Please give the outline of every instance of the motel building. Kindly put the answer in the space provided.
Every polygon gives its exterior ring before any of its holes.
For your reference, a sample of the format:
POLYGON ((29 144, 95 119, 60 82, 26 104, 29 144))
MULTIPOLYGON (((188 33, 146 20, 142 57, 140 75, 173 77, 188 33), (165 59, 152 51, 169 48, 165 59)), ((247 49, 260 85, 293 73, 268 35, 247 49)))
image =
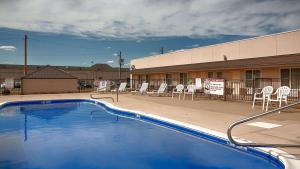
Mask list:
MULTIPOLYGON (((200 79, 202 85, 206 79, 223 79, 225 84, 224 94, 227 98, 243 100, 251 99, 253 92, 256 92, 269 85, 273 86, 275 92, 278 87, 283 86, 287 86, 291 88, 290 99, 299 100, 300 96, 300 29, 297 30, 268 35, 230 42, 207 46, 189 49, 180 50, 164 54, 135 59, 131 61, 131 65, 132 69, 131 74, 133 88, 138 88, 142 82, 148 82, 151 89, 157 89, 160 83, 165 82, 168 84, 168 91, 172 90, 177 84, 182 84, 187 85, 196 83, 196 79, 200 79)), ((201 94, 201 87, 199 91, 201 94)))

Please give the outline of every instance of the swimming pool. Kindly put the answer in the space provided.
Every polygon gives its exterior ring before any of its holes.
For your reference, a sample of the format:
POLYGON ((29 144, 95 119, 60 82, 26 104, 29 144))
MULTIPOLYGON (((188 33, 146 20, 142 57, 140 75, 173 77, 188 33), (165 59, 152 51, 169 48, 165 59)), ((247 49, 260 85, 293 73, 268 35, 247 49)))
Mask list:
POLYGON ((141 114, 112 108, 103 102, 78 99, 73 100, 31 101, 6 103, 0 106, 0 168, 37 169, 55 169, 59 168, 82 169, 130 169, 188 169, 192 168, 199 169, 280 169, 284 168, 283 163, 274 157, 263 153, 255 149, 250 148, 242 149, 230 146, 226 140, 181 126, 141 114))

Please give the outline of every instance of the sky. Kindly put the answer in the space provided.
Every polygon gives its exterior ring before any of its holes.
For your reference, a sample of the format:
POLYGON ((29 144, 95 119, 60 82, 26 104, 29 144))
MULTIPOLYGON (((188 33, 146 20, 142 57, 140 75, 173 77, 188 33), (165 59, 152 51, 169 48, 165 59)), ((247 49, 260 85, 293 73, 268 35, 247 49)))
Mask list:
POLYGON ((166 53, 176 50, 185 49, 242 39, 257 36, 292 30, 300 28, 300 0, 125 0, 70 0, 66 1, 56 0, 0 0, 0 64, 22 64, 24 52, 24 34, 28 34, 28 64, 54 65, 83 66, 89 66, 95 63, 107 63, 113 66, 117 64, 116 52, 121 51, 127 65, 131 59, 158 54, 163 46, 166 53))

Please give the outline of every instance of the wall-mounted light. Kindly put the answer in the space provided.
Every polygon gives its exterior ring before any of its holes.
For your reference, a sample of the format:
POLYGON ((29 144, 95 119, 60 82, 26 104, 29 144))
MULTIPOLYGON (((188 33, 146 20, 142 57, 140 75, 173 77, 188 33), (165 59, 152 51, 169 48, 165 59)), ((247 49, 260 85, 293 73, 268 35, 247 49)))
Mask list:
POLYGON ((224 55, 223 56, 224 61, 227 61, 227 57, 228 56, 224 55))

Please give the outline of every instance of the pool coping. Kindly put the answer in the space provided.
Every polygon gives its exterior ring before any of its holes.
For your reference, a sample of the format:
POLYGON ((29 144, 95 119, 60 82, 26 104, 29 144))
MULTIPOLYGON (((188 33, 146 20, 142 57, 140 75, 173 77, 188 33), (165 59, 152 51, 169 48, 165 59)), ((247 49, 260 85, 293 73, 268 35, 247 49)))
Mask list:
MULTIPOLYGON (((220 144, 224 144, 233 148, 246 151, 253 154, 264 156, 264 158, 271 158, 274 162, 277 160, 283 164, 285 169, 293 169, 300 168, 300 159, 297 159, 295 156, 291 155, 284 151, 275 148, 255 147, 257 148, 249 147, 242 147, 236 146, 229 142, 227 135, 224 133, 194 125, 163 117, 153 114, 140 111, 127 109, 118 107, 112 104, 102 100, 92 99, 52 99, 48 100, 34 100, 20 101, 16 101, 0 102, 0 109, 4 106, 12 104, 12 105, 20 103, 37 103, 39 102, 44 104, 56 102, 75 101, 87 101, 99 105, 99 104, 103 105, 111 110, 119 111, 123 112, 127 112, 135 115, 134 119, 145 121, 148 117, 148 122, 152 120, 157 120, 163 123, 175 126, 185 128, 196 132, 201 135, 201 134, 206 135, 209 137, 214 137, 214 139, 207 139, 220 144)), ((233 137, 240 142, 247 143, 252 141, 237 137, 233 137)), ((179 131, 181 130, 176 130, 179 131)), ((183 132, 185 131, 180 131, 183 132)), ((189 133, 184 133, 187 134, 189 133)), ((202 136, 197 136, 200 137, 202 136)))

